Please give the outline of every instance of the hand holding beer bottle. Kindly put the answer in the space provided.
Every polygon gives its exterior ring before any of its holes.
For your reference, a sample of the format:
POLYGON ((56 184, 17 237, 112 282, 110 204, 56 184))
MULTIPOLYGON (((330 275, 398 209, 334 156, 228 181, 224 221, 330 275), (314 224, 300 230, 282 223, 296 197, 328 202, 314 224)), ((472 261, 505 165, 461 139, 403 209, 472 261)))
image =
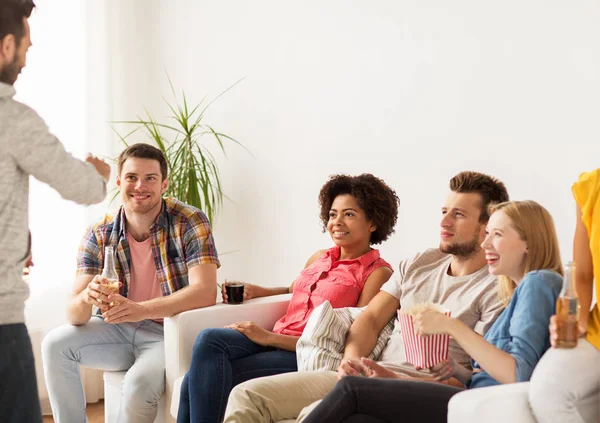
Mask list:
POLYGON ((569 262, 565 267, 565 271, 562 289, 557 301, 556 310, 556 315, 551 317, 549 329, 550 331, 550 340, 553 347, 562 348, 573 348, 577 346, 578 338, 585 333, 585 329, 579 325, 579 316, 580 306, 578 297, 575 286, 575 263, 569 262))

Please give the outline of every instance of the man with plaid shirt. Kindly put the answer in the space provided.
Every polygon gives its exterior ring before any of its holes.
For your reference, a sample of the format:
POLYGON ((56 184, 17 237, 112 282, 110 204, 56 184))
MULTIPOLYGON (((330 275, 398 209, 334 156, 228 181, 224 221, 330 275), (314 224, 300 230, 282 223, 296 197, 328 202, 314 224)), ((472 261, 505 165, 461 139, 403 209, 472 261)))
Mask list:
POLYGON ((116 213, 107 215, 98 223, 88 228, 79 248, 77 260, 77 273, 72 297, 67 307, 69 324, 53 330, 44 339, 42 349, 46 380, 55 421, 59 423, 86 422, 84 392, 79 373, 80 365, 109 371, 128 370, 123 383, 119 422, 153 422, 157 412, 157 403, 164 391, 165 358, 162 319, 192 309, 214 305, 216 300, 216 270, 220 264, 208 220, 202 211, 172 198, 162 198, 167 188, 167 163, 161 151, 147 144, 134 144, 121 153, 118 160, 117 179, 123 204, 116 213), (104 263, 104 248, 108 246, 113 247, 120 286, 120 294, 114 294, 101 283, 105 280, 100 276, 104 263), (98 307, 98 312, 92 317, 92 306, 98 307), (119 304, 110 309, 106 306, 111 302, 119 304))

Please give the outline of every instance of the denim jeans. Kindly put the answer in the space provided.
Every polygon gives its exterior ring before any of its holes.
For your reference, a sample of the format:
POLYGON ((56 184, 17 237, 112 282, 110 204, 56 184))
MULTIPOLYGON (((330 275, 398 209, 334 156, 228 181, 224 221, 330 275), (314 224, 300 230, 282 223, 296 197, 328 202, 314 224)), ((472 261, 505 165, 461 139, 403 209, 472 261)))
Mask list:
POLYGON ((51 331, 42 341, 42 353, 46 380, 55 423, 82 423, 87 422, 85 411, 86 403, 84 392, 80 377, 80 365, 108 371, 127 371, 121 390, 121 400, 118 423, 130 423, 153 422, 157 412, 157 404, 164 391, 165 379, 164 334, 162 325, 150 320, 133 323, 111 324, 104 322, 100 316, 93 316, 90 321, 81 326, 64 325, 51 331))
POLYGON ((195 422, 206 422, 217 423, 223 420, 229 394, 233 387, 245 381, 255 378, 289 372, 297 371, 296 353, 258 345, 239 332, 233 329, 206 329, 199 334, 194 347, 190 369, 185 376, 182 384, 177 422, 182 423, 195 422))
POLYGON ((33 351, 25 324, 0 325, 0 421, 8 423, 19 423, 24 422, 41 423, 42 419, 37 387, 33 351))

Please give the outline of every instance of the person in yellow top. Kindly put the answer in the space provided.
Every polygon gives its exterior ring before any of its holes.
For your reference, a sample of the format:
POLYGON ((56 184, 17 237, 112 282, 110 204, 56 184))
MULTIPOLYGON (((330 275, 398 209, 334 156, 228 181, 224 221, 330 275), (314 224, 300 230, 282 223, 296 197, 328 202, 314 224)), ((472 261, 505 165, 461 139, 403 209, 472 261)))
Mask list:
MULTIPOLYGON (((581 306, 579 324, 580 339, 576 348, 572 349, 551 348, 541 359, 532 376, 529 392, 529 402, 538 423, 556 422, 569 423, 600 422, 600 308, 597 302, 591 309, 594 287, 596 291, 596 298, 600 300, 600 169, 582 174, 572 188, 577 207, 577 223, 574 238, 574 260, 576 264, 576 284, 581 306)), ((550 334, 552 347, 556 345, 557 333, 555 315, 550 321, 550 334)))

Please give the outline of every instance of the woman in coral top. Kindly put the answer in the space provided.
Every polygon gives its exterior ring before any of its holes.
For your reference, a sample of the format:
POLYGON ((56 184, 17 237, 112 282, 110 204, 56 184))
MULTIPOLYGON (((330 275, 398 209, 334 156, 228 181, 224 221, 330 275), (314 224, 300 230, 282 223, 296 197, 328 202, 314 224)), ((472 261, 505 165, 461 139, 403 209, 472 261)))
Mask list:
POLYGON ((359 176, 335 175, 322 188, 319 195, 321 221, 335 244, 333 248, 318 251, 310 257, 300 275, 289 288, 267 288, 245 283, 245 299, 293 292, 287 313, 276 323, 272 333, 251 322, 238 322, 226 328, 204 330, 199 334, 194 348, 190 369, 183 379, 177 422, 222 422, 230 391, 236 385, 250 379, 297 370, 295 347, 312 311, 326 300, 335 308, 367 305, 393 273, 391 267, 371 245, 383 242, 394 232, 399 202, 395 192, 381 180, 368 173, 359 176))
MULTIPOLYGON (((576 266, 576 286, 581 304, 579 324, 580 339, 576 348, 572 349, 553 348, 546 353, 538 365, 532 377, 530 389, 530 404, 538 423, 556 422, 569 423, 600 422, 600 308, 597 302, 591 310, 594 287, 596 291, 596 298, 600 300, 600 168, 594 171, 582 174, 572 189, 577 206, 577 218, 573 252, 576 266)), ((557 337, 555 315, 550 322, 551 343, 554 347, 557 337)))

